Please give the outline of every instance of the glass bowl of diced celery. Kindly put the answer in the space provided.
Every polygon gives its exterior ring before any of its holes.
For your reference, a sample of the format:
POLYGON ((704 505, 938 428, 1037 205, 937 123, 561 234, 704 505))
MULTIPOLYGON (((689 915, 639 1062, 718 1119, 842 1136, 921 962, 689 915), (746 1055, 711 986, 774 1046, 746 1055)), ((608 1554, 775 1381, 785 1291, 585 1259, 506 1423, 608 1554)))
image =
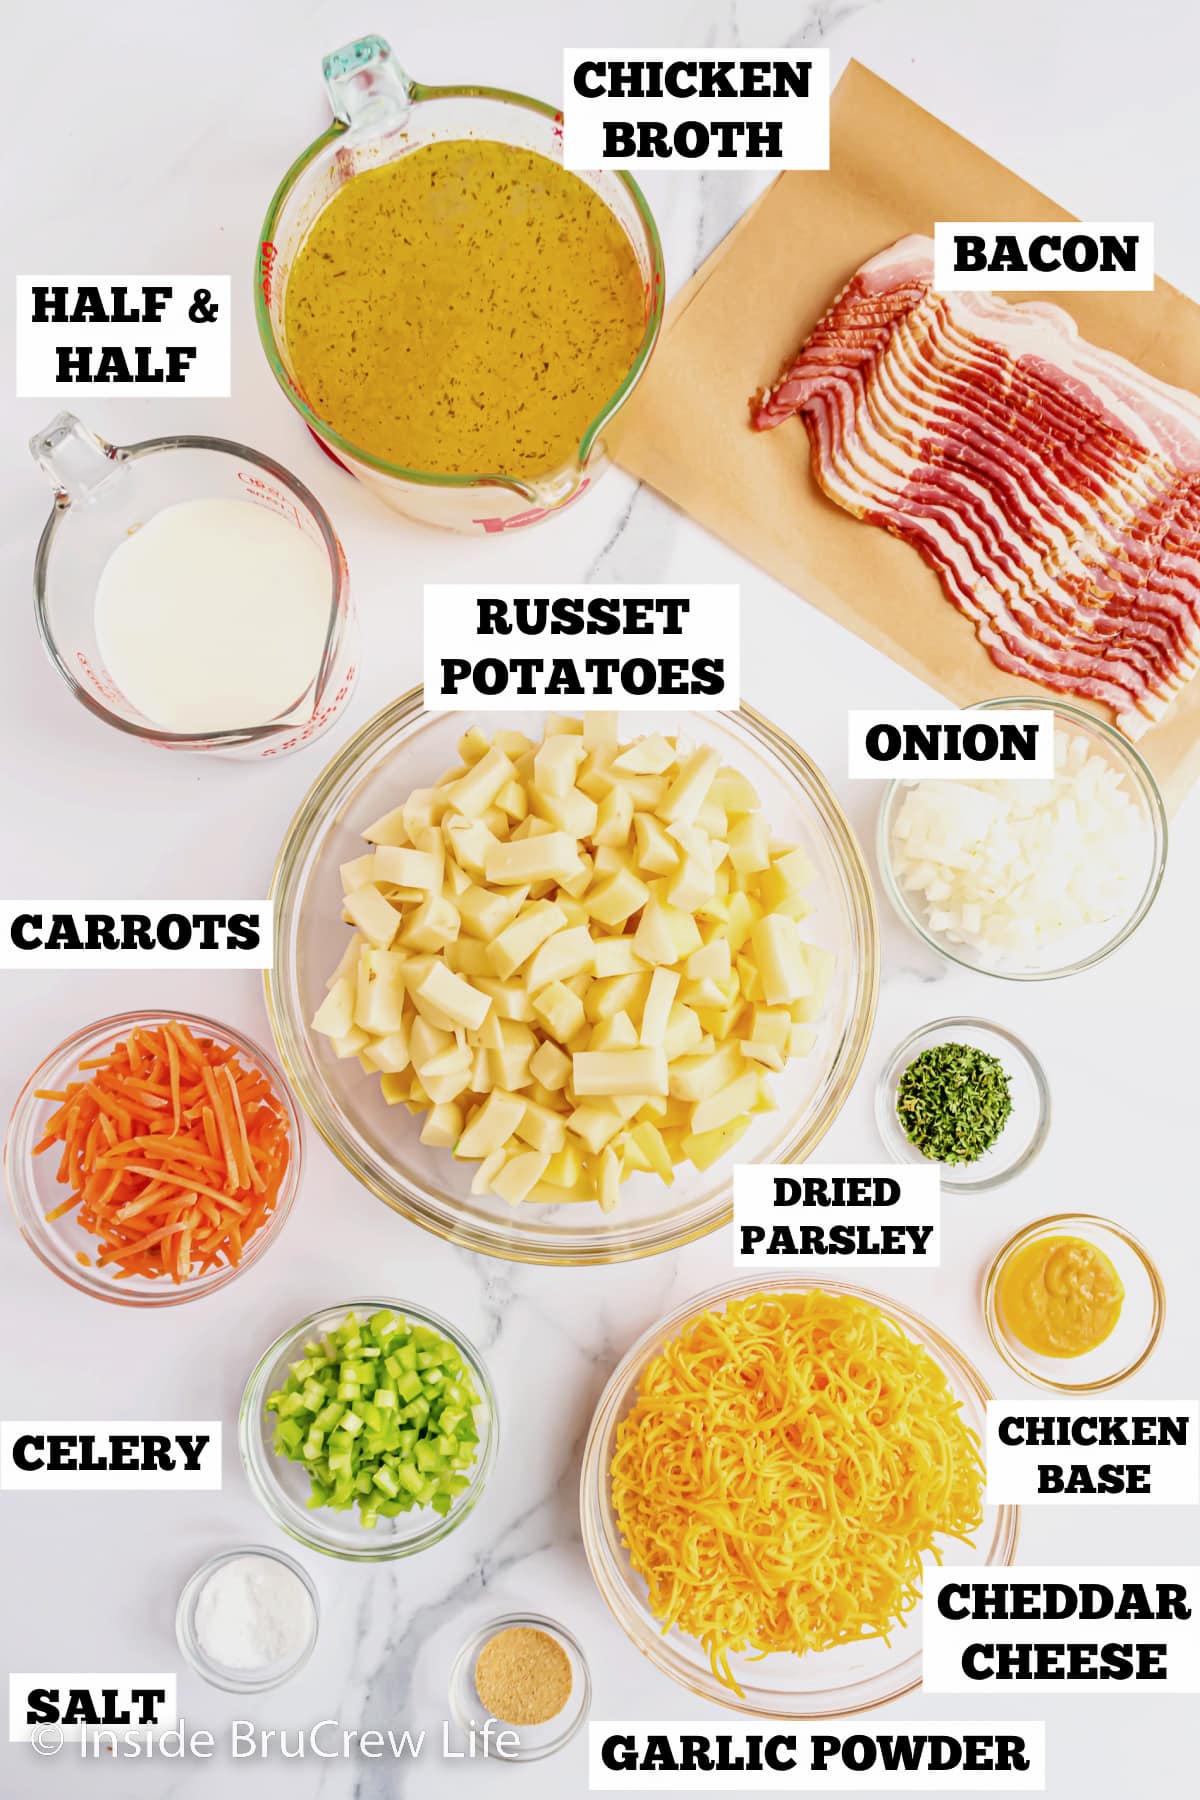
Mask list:
POLYGON ((399 1300, 371 1296, 323 1308, 280 1334, 259 1359, 246 1384, 238 1422, 242 1463, 255 1496, 282 1530, 310 1548, 347 1561, 391 1560, 415 1554, 446 1538, 473 1509, 490 1475, 499 1438, 495 1395, 480 1356, 466 1337, 443 1318, 399 1300))

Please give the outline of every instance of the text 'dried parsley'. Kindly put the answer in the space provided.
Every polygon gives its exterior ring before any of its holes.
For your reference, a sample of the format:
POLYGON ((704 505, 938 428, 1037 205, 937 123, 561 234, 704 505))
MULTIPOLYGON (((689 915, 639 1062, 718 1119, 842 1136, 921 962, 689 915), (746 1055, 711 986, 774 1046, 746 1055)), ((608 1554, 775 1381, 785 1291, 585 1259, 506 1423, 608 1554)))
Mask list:
POLYGON ((1007 1073, 997 1057, 967 1044, 947 1043, 923 1050, 907 1066, 899 1079, 896 1102, 898 1118, 908 1140, 927 1158, 950 1165, 974 1162, 993 1146, 1013 1111, 1007 1073))

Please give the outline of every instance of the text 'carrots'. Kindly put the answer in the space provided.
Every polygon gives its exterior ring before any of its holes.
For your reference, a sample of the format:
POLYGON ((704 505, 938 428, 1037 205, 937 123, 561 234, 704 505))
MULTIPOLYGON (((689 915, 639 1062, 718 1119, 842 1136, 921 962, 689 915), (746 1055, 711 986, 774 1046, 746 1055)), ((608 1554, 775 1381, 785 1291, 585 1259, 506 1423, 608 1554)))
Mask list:
POLYGON ((52 1222, 75 1210, 78 1224, 101 1241, 95 1265, 114 1268, 117 1277, 167 1277, 178 1283, 221 1264, 238 1264, 249 1241, 273 1213, 290 1160, 286 1110, 262 1072, 242 1066, 235 1048, 195 1035, 179 1020, 159 1027, 138 1027, 107 1054, 80 1063, 81 1080, 37 1097, 58 1103, 33 1154, 62 1144, 57 1180, 72 1188, 72 1196, 46 1216, 52 1222))

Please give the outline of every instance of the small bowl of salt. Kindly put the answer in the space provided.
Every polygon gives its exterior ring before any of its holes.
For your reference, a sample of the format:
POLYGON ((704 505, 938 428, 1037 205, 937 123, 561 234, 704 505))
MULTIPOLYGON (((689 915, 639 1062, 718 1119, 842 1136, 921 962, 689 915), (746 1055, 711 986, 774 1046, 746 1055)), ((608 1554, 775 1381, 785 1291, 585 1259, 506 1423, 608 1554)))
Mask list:
POLYGON ((319 1606, 316 1588, 302 1566, 281 1551, 250 1545, 219 1553, 196 1570, 182 1589, 176 1613, 176 1635, 181 1650, 192 1668, 212 1685, 233 1693, 259 1693, 278 1687, 294 1676, 310 1657, 318 1636, 319 1606))

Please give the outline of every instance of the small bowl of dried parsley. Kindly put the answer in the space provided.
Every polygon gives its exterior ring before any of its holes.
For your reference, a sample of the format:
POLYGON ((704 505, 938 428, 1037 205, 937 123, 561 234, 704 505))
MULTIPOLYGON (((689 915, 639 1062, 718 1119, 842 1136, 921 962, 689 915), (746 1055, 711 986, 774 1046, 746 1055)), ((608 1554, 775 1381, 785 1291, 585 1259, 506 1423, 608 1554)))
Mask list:
POLYGON ((1044 1144, 1050 1121, 1050 1092, 1043 1068, 1026 1044, 1004 1028, 979 1018, 953 1017, 936 1020, 909 1034, 887 1059, 876 1089, 876 1122, 891 1161, 940 1164, 942 1189, 951 1192, 976 1192, 999 1185, 1027 1167, 1044 1144))

